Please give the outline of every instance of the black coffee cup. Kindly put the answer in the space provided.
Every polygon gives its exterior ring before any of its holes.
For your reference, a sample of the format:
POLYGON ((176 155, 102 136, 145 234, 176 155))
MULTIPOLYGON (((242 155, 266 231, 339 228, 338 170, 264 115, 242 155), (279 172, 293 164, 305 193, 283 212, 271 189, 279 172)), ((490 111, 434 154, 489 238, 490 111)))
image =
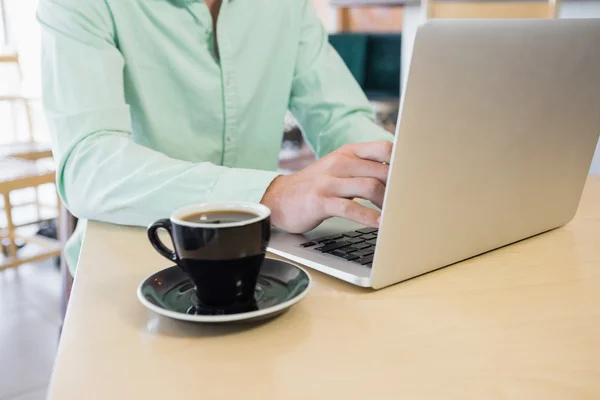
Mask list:
POLYGON ((158 220, 149 226, 147 232, 149 240, 158 252, 181 267, 190 278, 195 286, 200 305, 211 307, 221 307, 245 304, 253 301, 256 284, 270 238, 270 209, 260 204, 241 202, 216 202, 189 206, 175 211, 169 219, 158 220), (158 229, 164 229, 170 234, 174 251, 166 247, 158 236, 158 229))

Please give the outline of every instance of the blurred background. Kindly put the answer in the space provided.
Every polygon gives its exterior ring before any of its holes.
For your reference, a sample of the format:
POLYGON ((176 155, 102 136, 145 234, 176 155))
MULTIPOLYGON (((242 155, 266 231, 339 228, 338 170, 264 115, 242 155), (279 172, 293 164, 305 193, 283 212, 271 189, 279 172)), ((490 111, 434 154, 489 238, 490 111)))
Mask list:
MULTIPOLYGON (((50 140, 40 103, 40 51, 39 28, 35 18, 37 0, 0 0, 0 325, 0 400, 32 400, 45 398, 71 281, 60 259, 61 246, 77 221, 60 207, 54 186, 54 169, 50 149, 50 140)), ((405 84, 416 30, 421 23, 432 18, 600 18, 600 0, 524 1, 510 2, 498 1, 340 0, 313 0, 323 23, 330 35, 329 39, 367 95, 376 112, 378 123, 394 133, 402 91, 405 84)), ((282 171, 289 174, 315 161, 292 115, 288 114, 285 121, 285 129, 280 158, 282 171)), ((600 175, 600 144, 590 171, 600 175)))

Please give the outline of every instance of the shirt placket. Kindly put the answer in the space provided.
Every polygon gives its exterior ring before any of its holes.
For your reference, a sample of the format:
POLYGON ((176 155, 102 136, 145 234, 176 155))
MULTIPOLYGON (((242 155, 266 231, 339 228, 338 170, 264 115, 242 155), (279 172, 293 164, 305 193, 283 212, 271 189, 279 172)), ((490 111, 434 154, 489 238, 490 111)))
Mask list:
MULTIPOLYGON (((227 166, 236 166, 237 162, 237 144, 238 134, 236 92, 234 63, 232 62, 230 41, 225 28, 227 24, 227 12, 228 0, 223 0, 218 18, 217 29, 213 33, 213 24, 209 9, 205 6, 195 10, 200 10, 199 14, 195 14, 188 6, 188 9, 198 20, 201 25, 206 26, 204 33, 207 39, 210 38, 211 34, 217 37, 219 50, 219 58, 218 62, 220 69, 220 76, 222 91, 223 116, 222 139, 223 146, 222 151, 222 165, 227 166)), ((204 3, 204 0, 181 0, 190 3, 204 3)))
POLYGON ((237 110, 235 76, 235 69, 233 60, 231 58, 232 53, 230 40, 227 34, 227 9, 229 1, 224 0, 221 6, 216 33, 219 46, 219 53, 224 110, 223 165, 228 166, 235 166, 237 163, 237 151, 238 133, 237 110))

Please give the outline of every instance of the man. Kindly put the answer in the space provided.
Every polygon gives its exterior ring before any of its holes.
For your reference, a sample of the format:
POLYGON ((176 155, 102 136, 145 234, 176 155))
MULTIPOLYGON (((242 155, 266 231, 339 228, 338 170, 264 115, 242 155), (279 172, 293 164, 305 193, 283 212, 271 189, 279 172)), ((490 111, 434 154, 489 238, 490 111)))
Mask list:
POLYGON ((378 226, 379 213, 350 200, 355 197, 367 199, 381 207, 391 152, 391 135, 375 124, 367 99, 335 51, 329 46, 327 35, 309 0, 40 0, 38 18, 42 27, 43 99, 57 162, 57 184, 62 199, 75 216, 84 219, 66 248, 67 262, 74 271, 86 218, 120 224, 144 226, 186 204, 222 200, 242 200, 263 203, 272 209, 272 224, 290 232, 306 232, 332 216, 347 218, 369 226, 378 226), (296 117, 319 160, 307 168, 287 177, 276 174, 285 114, 288 107, 296 117))

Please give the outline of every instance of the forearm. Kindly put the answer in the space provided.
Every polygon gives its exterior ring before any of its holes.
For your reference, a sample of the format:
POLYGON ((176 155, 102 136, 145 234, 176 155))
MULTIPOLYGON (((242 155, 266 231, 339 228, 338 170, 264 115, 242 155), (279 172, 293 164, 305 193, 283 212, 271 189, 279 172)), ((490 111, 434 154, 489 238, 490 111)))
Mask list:
POLYGON ((156 219, 166 217, 175 209, 188 204, 210 201, 229 200, 239 200, 259 202, 271 181, 277 176, 276 172, 228 168, 208 163, 192 163, 170 158, 161 153, 132 142, 126 133, 101 131, 90 135, 76 145, 59 160, 58 186, 62 197, 70 211, 77 217, 127 225, 144 226, 156 219))
POLYGON ((393 135, 375 122, 374 116, 369 106, 363 105, 346 104, 339 107, 312 107, 310 117, 306 117, 303 126, 304 130, 312 132, 307 137, 316 154, 320 158, 336 150, 345 144, 371 142, 383 140, 393 141, 393 135))
POLYGON ((356 113, 351 113, 339 120, 339 124, 334 124, 318 136, 321 151, 323 155, 331 152, 346 144, 372 142, 384 140, 393 141, 393 135, 364 114, 358 112, 356 113))

